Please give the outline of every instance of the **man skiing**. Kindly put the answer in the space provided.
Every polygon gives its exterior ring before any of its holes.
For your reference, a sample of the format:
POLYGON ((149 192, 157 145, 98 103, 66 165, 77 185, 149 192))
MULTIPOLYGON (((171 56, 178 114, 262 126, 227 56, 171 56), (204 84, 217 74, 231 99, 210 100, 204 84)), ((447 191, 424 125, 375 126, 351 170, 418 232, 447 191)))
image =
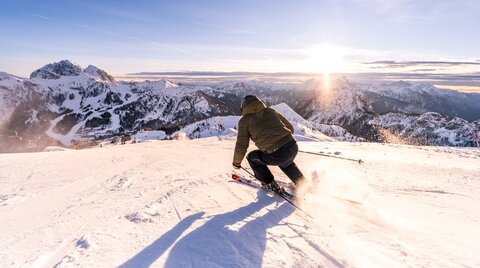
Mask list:
POLYGON ((284 172, 295 185, 299 184, 304 178, 302 173, 294 162, 294 160, 298 152, 298 147, 296 141, 293 136, 294 129, 291 123, 283 116, 275 110, 267 106, 258 98, 252 95, 248 95, 243 98, 241 105, 242 117, 238 124, 238 131, 237 138, 233 160, 233 167, 237 169, 241 168, 241 163, 247 151, 250 138, 260 150, 253 150, 246 157, 257 179, 259 179, 264 187, 278 192, 282 190, 275 180, 273 175, 266 165, 276 165, 284 172))

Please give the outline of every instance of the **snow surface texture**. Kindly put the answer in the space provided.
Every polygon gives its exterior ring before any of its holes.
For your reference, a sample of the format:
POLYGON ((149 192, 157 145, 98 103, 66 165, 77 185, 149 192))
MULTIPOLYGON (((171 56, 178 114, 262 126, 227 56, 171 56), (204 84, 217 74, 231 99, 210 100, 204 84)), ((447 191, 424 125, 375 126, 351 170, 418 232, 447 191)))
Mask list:
MULTIPOLYGON (((279 198, 229 180, 234 141, 228 139, 209 138, 192 140, 156 141, 83 150, 56 151, 40 153, 6 154, 0 156, 0 267, 274 267, 480 267, 480 233, 477 226, 480 219, 479 166, 480 152, 473 148, 420 147, 371 143, 299 142, 302 150, 363 159, 365 164, 300 153, 296 161, 309 179, 315 178, 319 180, 302 203, 303 209, 312 215, 312 220, 279 198)), ((278 169, 274 169, 277 179, 287 181, 278 169)))

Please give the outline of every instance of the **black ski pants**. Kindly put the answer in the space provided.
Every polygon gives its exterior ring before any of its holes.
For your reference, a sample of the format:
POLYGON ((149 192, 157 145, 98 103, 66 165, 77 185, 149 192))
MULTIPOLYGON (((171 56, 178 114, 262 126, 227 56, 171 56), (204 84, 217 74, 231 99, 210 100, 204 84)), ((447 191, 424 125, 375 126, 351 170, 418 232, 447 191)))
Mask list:
POLYGON ((268 184, 274 180, 274 176, 266 165, 274 165, 279 167, 289 178, 292 182, 297 183, 301 178, 302 180, 303 175, 297 166, 294 162, 294 160, 298 152, 298 146, 295 140, 292 140, 287 143, 274 152, 269 154, 258 150, 251 151, 246 157, 251 167, 254 172, 256 178, 263 182, 268 184))

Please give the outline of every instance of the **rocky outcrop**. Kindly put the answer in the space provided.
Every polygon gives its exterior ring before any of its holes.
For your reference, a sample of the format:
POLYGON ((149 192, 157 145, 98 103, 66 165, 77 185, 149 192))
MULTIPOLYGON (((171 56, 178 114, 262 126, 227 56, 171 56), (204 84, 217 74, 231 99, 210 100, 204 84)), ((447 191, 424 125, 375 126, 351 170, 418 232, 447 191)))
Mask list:
POLYGON ((61 60, 63 61, 53 63, 46 65, 39 69, 31 73, 30 77, 31 79, 35 78, 46 79, 58 79, 62 76, 76 76, 80 75, 83 71, 81 67, 75 64, 74 64, 67 60, 61 60))

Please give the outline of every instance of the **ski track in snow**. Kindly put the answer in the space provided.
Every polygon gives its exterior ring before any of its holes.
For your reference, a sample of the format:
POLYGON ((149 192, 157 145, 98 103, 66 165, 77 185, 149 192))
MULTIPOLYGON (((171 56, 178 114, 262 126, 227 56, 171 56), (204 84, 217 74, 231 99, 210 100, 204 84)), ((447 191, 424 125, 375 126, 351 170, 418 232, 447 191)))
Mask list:
MULTIPOLYGON (((375 144, 371 143, 300 142, 301 150, 328 153, 365 160, 363 164, 299 153, 297 162, 308 178, 315 178, 319 181, 302 198, 301 207, 314 217, 309 219, 280 198, 230 180, 234 140, 207 139, 167 141, 110 146, 86 150, 1 155, 0 160, 0 238, 0 267, 11 267, 247 267, 416 267, 423 266, 446 267, 480 267, 480 235, 477 230, 480 219, 479 167, 480 153, 474 150, 375 144)), ((279 180, 288 182, 278 168, 272 170, 279 180)))

